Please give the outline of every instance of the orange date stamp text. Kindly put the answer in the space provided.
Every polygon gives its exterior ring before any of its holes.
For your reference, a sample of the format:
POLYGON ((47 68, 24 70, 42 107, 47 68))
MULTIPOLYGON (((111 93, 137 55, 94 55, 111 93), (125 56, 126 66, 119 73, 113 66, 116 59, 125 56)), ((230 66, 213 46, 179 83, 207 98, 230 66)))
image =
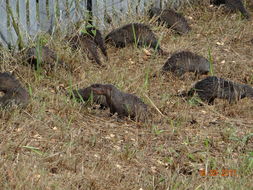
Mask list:
POLYGON ((216 176, 229 177, 236 176, 236 170, 232 169, 225 169, 219 170, 215 169, 207 171, 203 169, 200 169, 199 172, 200 175, 204 177, 205 176, 216 176))

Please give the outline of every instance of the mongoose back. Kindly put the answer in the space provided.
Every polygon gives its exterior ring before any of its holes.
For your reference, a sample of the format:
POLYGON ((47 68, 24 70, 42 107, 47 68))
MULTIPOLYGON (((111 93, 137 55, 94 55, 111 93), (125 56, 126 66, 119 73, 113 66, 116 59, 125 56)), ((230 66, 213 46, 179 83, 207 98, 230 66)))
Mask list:
POLYGON ((110 84, 95 84, 91 85, 91 88, 95 94, 100 95, 104 95, 106 98, 107 103, 110 109, 110 113, 113 114, 118 113, 118 116, 121 117, 126 116, 126 117, 130 116, 131 119, 135 119, 137 121, 145 121, 147 118, 147 105, 140 100, 137 96, 130 94, 122 92, 119 90, 114 86, 110 84))
POLYGON ((110 32, 105 38, 105 42, 107 43, 111 43, 115 46, 121 48, 125 47, 128 44, 132 44, 136 43, 139 46, 149 46, 156 50, 160 53, 164 53, 163 52, 160 46, 157 38, 149 26, 141 23, 131 23, 126 25, 125 25, 110 32))
POLYGON ((251 18, 250 17, 250 14, 248 12, 245 8, 241 0, 211 0, 210 2, 211 4, 219 6, 219 5, 224 4, 225 4, 226 7, 233 11, 235 11, 239 10, 243 16, 247 19, 251 18))
POLYGON ((106 97, 103 95, 98 95, 94 93, 92 93, 91 86, 88 86, 90 87, 80 89, 78 90, 73 90, 73 95, 70 97, 74 97, 78 100, 84 99, 83 100, 83 101, 87 101, 90 100, 91 96, 93 96, 93 102, 100 105, 101 108, 107 108, 108 106, 106 101, 106 97))
POLYGON ((2 72, 4 73, 0 73, 0 91, 4 93, 4 94, 0 99, 0 106, 3 107, 11 106, 16 105, 21 105, 19 106, 24 107, 28 104, 29 100, 29 96, 28 92, 24 89, 20 83, 14 76, 7 72, 2 72))
POLYGON ((209 61, 205 58, 194 53, 187 51, 182 51, 172 54, 172 55, 166 62, 162 68, 162 72, 170 71, 174 73, 174 74, 178 76, 182 76, 185 72, 193 72, 197 74, 208 74, 208 73, 210 70, 210 66, 209 61))
POLYGON ((235 102, 243 98, 248 97, 252 99, 253 99, 253 88, 248 85, 242 84, 240 84, 214 76, 209 76, 204 79, 198 82, 191 88, 187 94, 187 96, 193 96, 194 93, 197 93, 198 97, 203 101, 208 103, 209 104, 213 104, 214 100, 217 98, 223 99, 227 99, 230 103, 235 102))
POLYGON ((27 52, 27 59, 28 63, 29 63, 37 70, 39 65, 37 64, 45 64, 43 63, 50 65, 52 67, 57 60, 58 60, 60 64, 64 64, 63 63, 62 61, 57 59, 57 54, 52 50, 46 46, 43 46, 39 47, 33 47, 28 49, 27 52))
POLYGON ((155 16, 159 17, 158 18, 157 22, 162 22, 164 23, 170 28, 174 30, 178 33, 180 34, 184 34, 188 33, 191 29, 187 21, 184 16, 178 13, 171 9, 165 9, 163 10, 158 8, 152 7, 149 11, 149 15, 151 18, 155 16))

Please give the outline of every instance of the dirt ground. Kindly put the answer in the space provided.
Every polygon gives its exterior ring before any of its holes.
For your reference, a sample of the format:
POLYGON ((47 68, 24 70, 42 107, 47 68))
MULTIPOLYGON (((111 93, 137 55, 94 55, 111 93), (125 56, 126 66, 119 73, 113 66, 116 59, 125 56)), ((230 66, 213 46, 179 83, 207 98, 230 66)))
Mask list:
MULTIPOLYGON (((121 49, 108 46, 109 61, 104 61, 106 67, 100 68, 95 63, 84 57, 82 52, 78 51, 73 52, 60 35, 56 35, 47 41, 65 62, 65 66, 57 66, 52 70, 35 71, 23 63, 19 56, 13 56, 7 51, 2 52, 1 71, 12 71, 28 90, 31 96, 31 101, 26 109, 1 110, 0 117, 0 189, 18 190, 25 189, 57 190, 84 189, 123 189, 149 190, 162 189, 253 189, 253 100, 246 98, 237 103, 231 104, 224 100, 216 100, 214 105, 199 106, 194 99, 186 100, 173 95, 190 88, 196 81, 205 77, 205 75, 196 80, 193 74, 187 74, 182 78, 178 78, 169 73, 163 76, 153 77, 154 73, 159 71, 168 57, 155 54, 151 49, 138 48, 131 46, 121 49), (109 110, 94 109, 94 106, 85 105, 69 98, 66 94, 73 89, 85 87, 94 83, 112 83, 122 91, 135 94, 148 104, 152 117, 147 124, 137 123, 128 119, 119 119, 109 116, 109 110)), ((180 36, 169 29, 150 21, 146 18, 134 18, 141 22, 149 24, 155 32, 161 39, 161 45, 166 51, 171 53, 183 50, 189 50, 213 60, 213 72, 209 74, 253 86, 253 42, 253 19, 249 21, 242 19, 240 13, 225 14, 224 9, 202 5, 190 7, 181 10, 189 21, 192 31, 188 34, 180 36)), ((253 6, 246 4, 249 11, 253 15, 253 6)), ((129 19, 121 23, 122 25, 134 20, 129 19)), ((110 28, 105 33, 110 32, 110 28)))

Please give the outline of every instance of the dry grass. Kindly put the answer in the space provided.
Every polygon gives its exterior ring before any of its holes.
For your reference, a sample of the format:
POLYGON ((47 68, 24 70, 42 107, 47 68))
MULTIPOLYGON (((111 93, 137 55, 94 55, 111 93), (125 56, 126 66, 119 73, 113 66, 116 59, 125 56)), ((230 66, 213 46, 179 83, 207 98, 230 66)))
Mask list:
MULTIPOLYGON (((244 99, 236 104, 229 105, 226 101, 217 100, 213 106, 198 106, 192 101, 186 101, 174 96, 177 92, 189 88, 195 81, 193 75, 186 75, 182 81, 170 74, 154 78, 151 76, 161 68, 167 58, 156 55, 148 56, 143 49, 138 49, 131 46, 123 49, 108 47, 110 60, 106 62, 107 68, 99 68, 92 62, 82 57, 80 52, 71 53, 70 48, 66 46, 64 41, 54 36, 54 40, 49 42, 66 62, 68 67, 57 67, 54 71, 38 73, 21 63, 19 57, 13 57, 7 52, 3 52, 3 63, 1 63, 1 71, 14 71, 19 79, 26 85, 31 94, 31 102, 25 110, 3 110, 0 115, 0 189, 53 189, 57 190, 68 189, 134 189, 138 190, 169 189, 252 189, 253 165, 253 107, 252 100, 244 99), (128 120, 118 120, 114 117, 109 117, 109 111, 98 110, 83 106, 65 96, 65 92, 74 88, 87 86, 93 83, 112 83, 125 92, 135 93, 150 105, 153 118, 150 118, 150 124, 146 125, 128 120), (203 177, 198 173, 201 168, 209 170, 216 169, 220 172, 224 169, 235 169, 237 176, 225 177, 220 174, 214 177, 209 176, 203 177), (158 113, 149 100, 150 99, 164 116, 158 113)), ((202 6, 185 9, 185 15, 193 17, 190 21, 192 28, 192 32, 183 36, 176 35, 166 28, 153 24, 153 28, 158 36, 163 35, 162 46, 168 51, 190 50, 207 57, 210 53, 214 61, 214 74, 235 81, 253 85, 253 61, 252 57, 253 45, 248 42, 253 36, 253 21, 246 21, 241 19, 239 14, 223 14, 221 10, 202 6)), ((140 20, 147 22, 146 18, 140 20)))

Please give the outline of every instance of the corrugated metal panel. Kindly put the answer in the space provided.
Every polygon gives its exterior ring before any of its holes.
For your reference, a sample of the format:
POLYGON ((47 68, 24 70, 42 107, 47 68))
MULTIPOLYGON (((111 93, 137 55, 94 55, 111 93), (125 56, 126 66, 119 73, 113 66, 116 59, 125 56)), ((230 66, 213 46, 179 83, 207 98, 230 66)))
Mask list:
MULTIPOLYGON (((26 40, 26 35, 35 36, 38 32, 43 31, 52 33, 54 28, 55 24, 59 24, 64 32, 70 22, 74 23, 82 19, 86 18, 87 14, 87 4, 88 0, 41 0, 36 3, 36 0, 9 0, 10 6, 13 12, 15 19, 18 23, 20 27, 21 33, 26 40), (17 14, 16 6, 19 10, 19 14, 17 14), (19 3, 17 6, 17 2, 19 3)), ((160 7, 162 1, 166 2, 170 0, 92 0, 93 7, 92 8, 93 19, 93 23, 97 25, 102 31, 108 26, 107 19, 108 15, 113 21, 113 23, 119 23, 123 19, 129 14, 143 14, 146 7, 153 3, 155 6, 160 7)), ((15 46, 17 45, 17 35, 11 23, 8 31, 7 26, 8 15, 6 11, 6 1, 2 0, 0 3, 0 41, 5 47, 8 44, 15 46)))

